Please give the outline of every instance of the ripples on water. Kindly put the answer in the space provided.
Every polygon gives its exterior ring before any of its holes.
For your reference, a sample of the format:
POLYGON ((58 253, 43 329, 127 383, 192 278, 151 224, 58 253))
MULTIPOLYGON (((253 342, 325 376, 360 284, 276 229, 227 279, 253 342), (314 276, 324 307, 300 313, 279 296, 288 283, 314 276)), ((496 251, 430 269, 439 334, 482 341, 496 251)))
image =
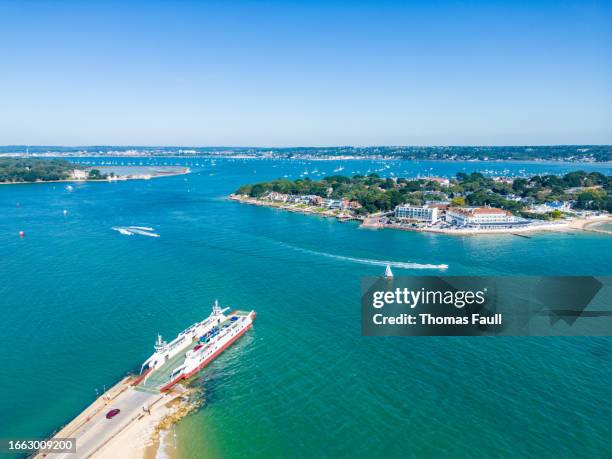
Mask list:
MULTIPOLYGON (((6 352, 0 372, 4 390, 0 394, 0 430, 7 435, 36 436, 48 434, 93 400, 95 390, 111 384, 149 355, 157 332, 169 337, 208 314, 211 301, 259 312, 253 329, 191 382, 203 388, 204 407, 177 425, 179 448, 184 457, 377 456, 432 455, 440 450, 451 456, 512 455, 549 457, 562 455, 603 456, 612 420, 608 383, 612 378, 609 338, 382 338, 360 337, 359 296, 361 276, 381 275, 388 259, 406 275, 437 274, 442 264, 449 266, 444 274, 610 274, 610 238, 596 233, 539 234, 530 239, 508 236, 464 237, 394 231, 357 231, 355 224, 239 204, 223 198, 244 183, 302 174, 305 168, 331 172, 341 164, 333 162, 295 164, 285 161, 201 161, 192 175, 134 182, 79 184, 72 193, 49 184, 0 188, 0 270, 3 319, 0 323, 0 344, 6 352), (161 238, 125 237, 108 228, 138 226, 155 228, 161 238), (19 230, 27 231, 24 240, 16 237, 19 230)), ((457 164, 392 162, 389 171, 399 175, 426 173, 445 175, 456 173, 457 164)), ((380 169, 379 162, 343 163, 347 170, 380 169)), ((498 168, 519 170, 528 166, 500 163, 498 168)), ((573 166, 535 165, 535 171, 573 166)), ((464 163, 461 168, 480 168, 478 163, 464 163)))

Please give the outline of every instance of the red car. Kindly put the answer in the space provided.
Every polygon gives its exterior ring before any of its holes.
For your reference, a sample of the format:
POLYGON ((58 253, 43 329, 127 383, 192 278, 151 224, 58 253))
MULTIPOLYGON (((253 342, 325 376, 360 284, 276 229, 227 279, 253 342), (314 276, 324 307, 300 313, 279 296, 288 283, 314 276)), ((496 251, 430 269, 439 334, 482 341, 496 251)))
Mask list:
POLYGON ((106 415, 106 419, 111 419, 115 417, 116 415, 120 413, 120 409, 111 409, 106 415))

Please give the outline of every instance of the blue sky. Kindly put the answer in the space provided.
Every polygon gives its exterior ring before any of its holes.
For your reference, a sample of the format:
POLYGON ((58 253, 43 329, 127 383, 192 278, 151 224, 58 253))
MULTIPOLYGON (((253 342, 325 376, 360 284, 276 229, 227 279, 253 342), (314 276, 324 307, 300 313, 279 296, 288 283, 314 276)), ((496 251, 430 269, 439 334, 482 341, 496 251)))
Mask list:
POLYGON ((0 1, 0 144, 63 145, 218 145, 241 146, 353 145, 421 145, 612 144, 612 6, 611 2, 394 2, 390 1, 262 2, 175 2, 19 1, 0 1))

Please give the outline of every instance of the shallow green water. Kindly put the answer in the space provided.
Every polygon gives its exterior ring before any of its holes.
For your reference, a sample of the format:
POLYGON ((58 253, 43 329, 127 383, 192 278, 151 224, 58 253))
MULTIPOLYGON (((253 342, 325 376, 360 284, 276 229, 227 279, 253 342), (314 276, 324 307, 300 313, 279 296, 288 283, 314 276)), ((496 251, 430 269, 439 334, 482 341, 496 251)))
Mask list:
POLYGON ((595 224, 590 228, 594 229, 607 232, 612 233, 612 223, 610 222, 605 222, 601 223, 595 224))
MULTIPOLYGON (((354 224, 238 204, 224 198, 240 184, 316 170, 330 173, 342 164, 346 173, 380 169, 382 175, 449 174, 483 168, 479 163, 408 162, 357 162, 217 161, 168 159, 167 164, 190 163, 194 174, 146 181, 80 184, 69 193, 61 183, 0 187, 0 246, 1 350, 0 432, 2 437, 47 435, 80 411, 105 386, 110 386, 129 370, 135 370, 151 352, 156 333, 169 337, 208 314, 213 299, 240 309, 254 308, 259 313, 254 329, 192 381, 203 388, 205 406, 176 426, 179 451, 184 457, 373 456, 431 456, 441 451, 451 456, 606 456, 612 417, 609 383, 612 379, 612 340, 603 338, 361 338, 359 320, 359 277, 382 273, 378 261, 449 265, 446 274, 611 274, 611 237, 595 233, 537 234, 531 239, 503 235, 458 237, 404 232, 359 230, 354 224), (123 225, 153 226, 161 236, 157 239, 137 236, 125 237, 110 228, 123 225)), ((568 171, 573 165, 534 165, 497 163, 486 168, 516 172, 568 171)), ((397 269, 399 275, 437 274, 441 271, 422 269, 397 269)), ((609 165, 591 167, 610 175, 609 165)))

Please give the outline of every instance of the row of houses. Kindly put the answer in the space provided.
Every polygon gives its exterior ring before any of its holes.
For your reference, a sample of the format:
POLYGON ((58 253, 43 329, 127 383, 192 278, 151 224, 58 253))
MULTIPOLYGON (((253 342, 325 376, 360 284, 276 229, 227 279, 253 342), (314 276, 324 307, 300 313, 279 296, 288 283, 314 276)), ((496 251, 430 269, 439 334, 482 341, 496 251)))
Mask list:
POLYGON ((356 209, 362 207, 359 203, 354 201, 350 201, 346 199, 337 199, 325 198, 315 195, 293 195, 280 193, 272 191, 260 198, 268 201, 279 202, 290 204, 302 204, 324 208, 331 210, 339 210, 356 209))
POLYGON ((536 204, 529 207, 530 211, 537 213, 548 213, 554 211, 568 212, 571 211, 571 202, 561 201, 546 202, 548 203, 536 204))

